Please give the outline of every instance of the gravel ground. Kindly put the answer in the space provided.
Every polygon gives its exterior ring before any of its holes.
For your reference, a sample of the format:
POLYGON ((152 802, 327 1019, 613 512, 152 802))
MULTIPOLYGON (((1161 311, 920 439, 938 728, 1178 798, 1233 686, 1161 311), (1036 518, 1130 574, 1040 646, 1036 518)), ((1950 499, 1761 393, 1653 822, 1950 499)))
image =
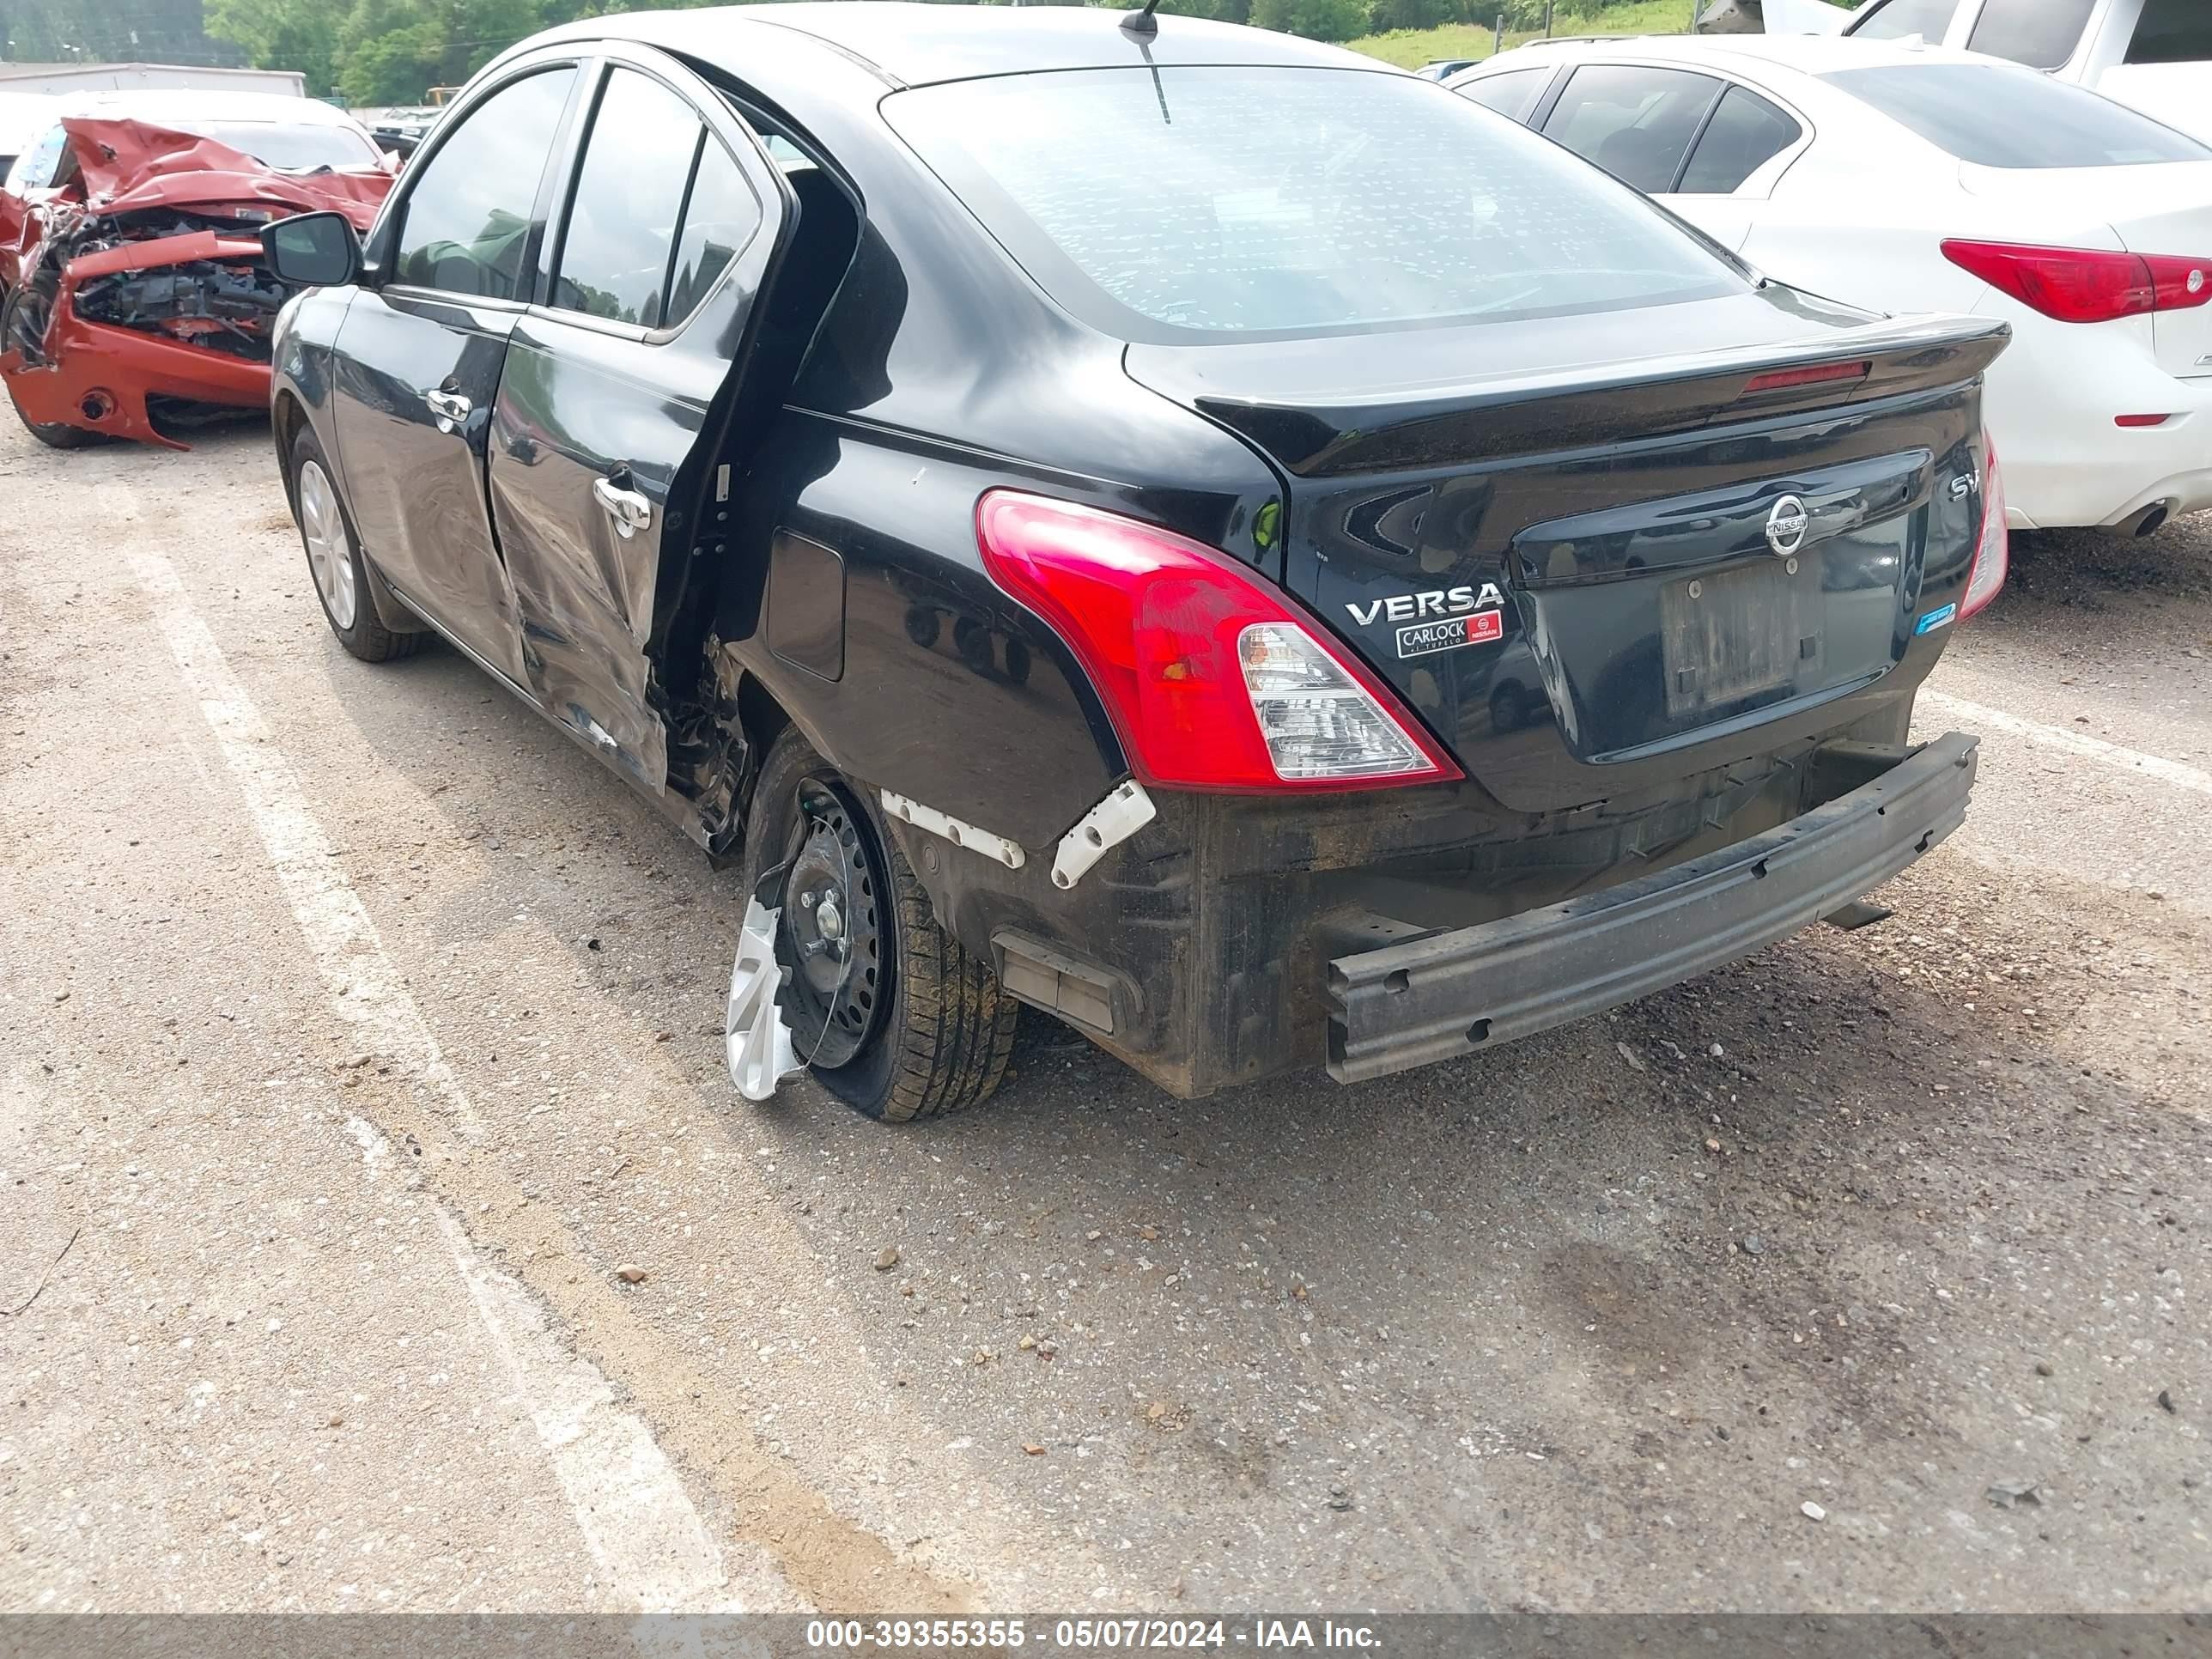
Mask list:
POLYGON ((878 1129, 802 1084, 750 1108, 728 1085, 718 1034, 738 894, 617 781, 447 649, 379 669, 343 655, 318 612, 261 434, 247 429, 177 454, 0 443, 0 1608, 1118 1608, 2181 1610, 2205 1605, 2208 1464, 2208 799, 2212 785, 2212 523, 2185 520, 2143 542, 2035 538, 1998 608, 1955 640, 1922 723, 1984 731, 1984 774, 1969 827, 1881 896, 1897 917, 1859 933, 1815 933, 1650 1001, 1496 1054, 1351 1089, 1311 1074, 1193 1104, 1173 1102, 1046 1018, 1028 1016, 1012 1077, 987 1109, 917 1133, 878 1129))

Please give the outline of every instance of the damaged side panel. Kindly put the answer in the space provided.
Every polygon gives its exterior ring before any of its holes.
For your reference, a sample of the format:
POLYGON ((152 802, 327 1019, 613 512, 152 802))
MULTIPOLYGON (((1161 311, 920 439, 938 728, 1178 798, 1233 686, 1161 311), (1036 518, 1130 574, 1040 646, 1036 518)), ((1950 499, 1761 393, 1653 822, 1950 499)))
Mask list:
MULTIPOLYGON (((788 381, 789 364, 760 350, 763 314, 796 215, 790 186, 729 110, 702 106, 696 165, 728 164, 724 189, 746 209, 718 223, 730 242, 702 246, 682 314, 657 327, 635 321, 606 287, 571 269, 564 226, 549 223, 545 239, 563 268, 539 276, 538 302, 514 319, 490 416, 487 475, 493 531, 515 603, 523 682, 542 709, 647 791, 702 845, 718 856, 735 847, 752 757, 738 717, 741 677, 727 673, 709 640, 714 593, 732 567, 751 557, 731 533, 732 467, 739 477, 788 381)), ((568 212, 587 216, 594 207, 586 174, 603 136, 595 127, 584 137, 580 178, 568 212)), ((658 321, 659 299, 638 314, 658 321)))
POLYGON ((720 365, 699 366, 664 349, 653 367, 667 366, 664 386, 648 388, 623 356, 652 348, 533 318, 519 324, 508 346, 490 434, 489 491, 495 525, 514 596, 526 687, 545 711, 649 789, 659 792, 669 769, 668 741, 649 651, 664 550, 684 546, 684 507, 672 505, 678 474, 698 441, 720 365), (550 349, 550 334, 565 335, 557 354, 550 349))

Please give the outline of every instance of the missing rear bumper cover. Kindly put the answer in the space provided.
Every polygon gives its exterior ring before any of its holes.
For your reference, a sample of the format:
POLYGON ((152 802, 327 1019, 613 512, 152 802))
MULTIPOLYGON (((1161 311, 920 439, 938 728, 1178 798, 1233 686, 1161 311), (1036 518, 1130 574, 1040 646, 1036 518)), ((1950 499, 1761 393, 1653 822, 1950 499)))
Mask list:
POLYGON ((886 790, 880 792, 881 805, 889 815, 961 846, 978 852, 1010 868, 1020 869, 1025 862, 1025 854, 1018 842, 980 829, 909 799, 886 790))
POLYGON ((1776 830, 1636 882, 1497 921, 1335 958, 1328 964, 1328 1072, 1340 1082, 1357 1082, 1541 1031, 1644 996, 1746 956, 1826 916, 1850 913, 1856 900, 1912 862, 1963 822, 1977 764, 1977 740, 1952 732, 1864 784, 1776 830))

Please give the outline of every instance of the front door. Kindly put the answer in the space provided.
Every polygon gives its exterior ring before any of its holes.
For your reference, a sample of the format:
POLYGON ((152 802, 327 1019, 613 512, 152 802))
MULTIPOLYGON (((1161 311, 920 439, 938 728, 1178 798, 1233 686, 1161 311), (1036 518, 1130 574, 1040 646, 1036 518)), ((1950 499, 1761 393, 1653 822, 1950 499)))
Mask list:
POLYGON ((514 328, 491 423, 489 472, 493 517, 514 587, 524 682, 541 708, 656 793, 666 782, 666 734, 648 684, 654 615, 667 609, 693 547, 712 548, 714 535, 670 516, 716 490, 697 475, 710 464, 700 441, 744 357, 749 318, 789 213, 787 185, 729 106, 669 59, 635 48, 605 68, 564 216, 551 228, 550 289, 514 328))
POLYGON ((487 441, 509 339, 532 295, 542 187, 580 70, 569 62, 532 69, 473 101, 410 177, 387 225, 380 225, 373 253, 382 268, 354 299, 340 331, 333 407, 341 466, 364 552, 403 594, 488 666, 520 684, 523 681, 514 592, 494 534, 486 489, 487 441))

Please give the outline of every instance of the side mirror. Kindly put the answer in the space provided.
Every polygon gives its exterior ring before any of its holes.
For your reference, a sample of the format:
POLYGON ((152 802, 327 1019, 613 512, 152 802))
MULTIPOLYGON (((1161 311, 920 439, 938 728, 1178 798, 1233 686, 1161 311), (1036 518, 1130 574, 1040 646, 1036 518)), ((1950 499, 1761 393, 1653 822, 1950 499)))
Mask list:
POLYGON ((327 286, 350 283, 359 276, 362 264, 362 245, 351 222, 335 210, 299 214, 272 222, 263 228, 259 235, 269 266, 283 283, 301 286, 327 286))

